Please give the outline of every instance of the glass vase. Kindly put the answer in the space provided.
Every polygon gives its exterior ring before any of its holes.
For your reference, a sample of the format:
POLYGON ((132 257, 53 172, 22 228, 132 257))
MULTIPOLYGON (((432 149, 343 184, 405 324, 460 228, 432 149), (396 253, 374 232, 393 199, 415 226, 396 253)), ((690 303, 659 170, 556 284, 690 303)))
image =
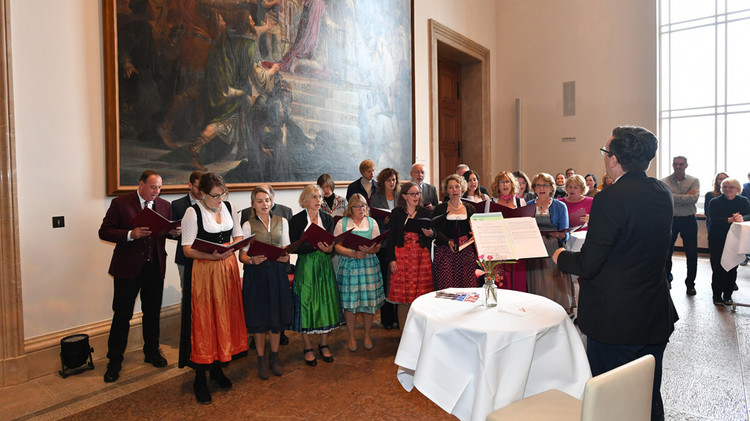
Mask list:
POLYGON ((485 275, 485 283, 483 288, 484 292, 483 296, 484 302, 484 307, 493 307, 497 306, 497 292, 493 277, 489 275, 485 275))

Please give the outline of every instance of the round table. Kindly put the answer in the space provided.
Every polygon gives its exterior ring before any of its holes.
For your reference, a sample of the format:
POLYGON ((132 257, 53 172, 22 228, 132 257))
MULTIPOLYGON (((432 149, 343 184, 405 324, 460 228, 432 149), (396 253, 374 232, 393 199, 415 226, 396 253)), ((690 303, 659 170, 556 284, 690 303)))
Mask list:
POLYGON ((397 376, 403 387, 409 392, 414 387, 446 411, 463 420, 483 420, 491 412, 520 399, 551 389, 557 389, 581 399, 584 387, 591 374, 581 337, 563 308, 555 302, 540 296, 509 290, 498 290, 498 307, 484 308, 481 303, 482 288, 470 289, 446 289, 447 293, 476 292, 481 296, 477 302, 465 302, 436 297, 436 292, 428 293, 416 299, 411 306, 403 331, 395 362, 399 367, 397 376))

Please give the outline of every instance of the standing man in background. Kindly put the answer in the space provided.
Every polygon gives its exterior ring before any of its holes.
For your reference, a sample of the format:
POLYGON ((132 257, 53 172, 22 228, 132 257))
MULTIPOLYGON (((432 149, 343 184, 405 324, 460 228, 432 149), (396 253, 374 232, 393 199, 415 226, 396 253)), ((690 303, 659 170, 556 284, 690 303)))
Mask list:
POLYGON ((652 133, 642 127, 617 127, 613 131, 605 147, 601 149, 607 174, 616 181, 613 185, 597 194, 592 206, 586 240, 579 252, 570 252, 560 248, 551 256, 562 272, 580 275, 578 322, 581 331, 587 335, 587 354, 593 377, 648 354, 653 355, 656 361, 652 394, 651 420, 664 420, 663 403, 660 392, 663 354, 678 317, 671 298, 664 268, 668 252, 672 214, 672 195, 665 183, 646 175, 646 171, 657 150, 658 141, 652 133))
POLYGON ((687 259, 686 294, 692 296, 696 295, 695 282, 697 271, 697 243, 698 227, 696 215, 696 204, 699 197, 700 187, 698 178, 687 175, 685 171, 688 166, 687 158, 683 156, 675 156, 673 160, 673 174, 663 179, 670 189, 673 195, 674 211, 672 223, 672 234, 668 258, 666 264, 666 270, 670 284, 673 279, 672 270, 672 257, 677 236, 681 235, 683 247, 687 259))
POLYGON ((421 194, 422 194, 423 204, 427 209, 432 210, 437 206, 438 202, 436 187, 428 183, 424 182, 425 174, 424 165, 414 163, 410 171, 411 181, 415 183, 420 190, 421 194))
MULTIPOLYGON (((136 297, 140 294, 143 315, 142 320, 144 361, 158 367, 165 367, 167 363, 159 348, 160 319, 166 263, 165 234, 152 233, 148 227, 134 227, 131 222, 146 206, 170 221, 171 211, 170 203, 158 197, 162 186, 162 177, 154 171, 148 169, 140 177, 137 190, 129 194, 114 198, 103 220, 98 233, 101 240, 116 243, 108 273, 114 277, 114 295, 112 307, 114 312, 108 339, 108 363, 104 381, 110 383, 118 380, 129 333, 129 323, 133 314, 136 297)), ((180 235, 180 229, 173 229, 169 234, 174 237, 180 235)))
MULTIPOLYGON (((203 198, 203 194, 199 188, 199 181, 202 174, 200 171, 195 171, 190 174, 188 186, 189 190, 187 195, 171 202, 172 216, 173 220, 181 220, 187 208, 193 205, 203 198)), ((175 255, 175 262, 177 266, 180 279, 181 288, 184 284, 184 272, 187 261, 182 249, 181 237, 178 237, 175 255)))

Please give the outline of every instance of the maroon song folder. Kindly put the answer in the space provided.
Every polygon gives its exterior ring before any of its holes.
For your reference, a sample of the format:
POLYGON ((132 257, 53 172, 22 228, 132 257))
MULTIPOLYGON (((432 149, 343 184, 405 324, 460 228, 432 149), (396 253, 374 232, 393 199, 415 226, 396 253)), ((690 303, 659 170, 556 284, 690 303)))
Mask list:
POLYGON ((249 256, 265 256, 268 261, 277 261, 282 256, 287 253, 293 253, 305 240, 301 238, 300 239, 282 248, 259 241, 254 241, 250 246, 247 252, 249 256))
POLYGON ((181 220, 170 221, 150 208, 147 207, 143 209, 131 220, 131 224, 135 227, 147 227, 152 231, 151 236, 154 237, 165 234, 169 231, 178 227, 181 225, 181 220))
POLYGON ((210 254, 217 250, 217 253, 222 254, 229 250, 237 251, 245 247, 249 244, 254 241, 254 236, 252 236, 236 242, 229 245, 225 245, 204 240, 197 238, 194 241, 191 247, 196 250, 205 252, 210 254))
POLYGON ((368 247, 372 247, 374 245, 379 244, 386 239, 389 230, 372 239, 368 239, 357 234, 353 232, 348 232, 349 234, 345 236, 341 245, 345 247, 356 251, 360 251, 360 246, 368 247))
POLYGON ((333 245, 341 242, 352 230, 347 231, 335 237, 330 233, 316 224, 311 224, 303 234, 301 238, 318 250, 318 243, 324 243, 329 245, 333 245))

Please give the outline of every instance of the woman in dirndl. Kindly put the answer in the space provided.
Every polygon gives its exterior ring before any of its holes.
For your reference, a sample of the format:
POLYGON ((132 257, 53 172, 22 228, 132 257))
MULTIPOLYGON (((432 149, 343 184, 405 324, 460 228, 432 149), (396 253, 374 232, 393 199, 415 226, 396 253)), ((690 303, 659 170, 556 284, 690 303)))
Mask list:
POLYGON ((408 182, 401 185, 396 208, 393 209, 388 226, 389 230, 387 254, 386 254, 390 270, 391 282, 387 301, 397 305, 397 314, 399 325, 403 328, 411 303, 419 296, 432 291, 434 289, 430 254, 433 232, 432 228, 406 227, 407 222, 411 219, 418 218, 428 219, 432 216, 429 210, 422 206, 422 199, 419 186, 412 182, 408 182))
MULTIPOLYGON (((294 330, 300 332, 304 343, 303 354, 305 363, 309 366, 316 366, 317 362, 309 334, 320 334, 319 352, 323 361, 331 363, 335 360, 328 344, 328 333, 339 326, 341 312, 335 274, 330 256, 334 245, 320 242, 315 247, 306 241, 295 251, 298 255, 293 288, 294 296, 294 330)), ((333 218, 320 208, 323 202, 322 189, 316 185, 308 185, 301 193, 299 203, 303 210, 295 215, 290 222, 290 238, 292 242, 298 241, 307 229, 314 224, 332 233, 334 229, 333 218)))
MULTIPOLYGON (((369 247, 362 247, 358 250, 353 250, 336 243, 335 249, 340 256, 337 276, 340 298, 348 333, 348 349, 352 352, 357 351, 357 344, 355 336, 355 328, 356 314, 361 312, 364 326, 364 348, 368 350, 374 347, 371 335, 374 314, 382 305, 385 299, 384 295, 383 282, 379 261, 375 254, 380 250, 380 243, 369 247)), ((380 236, 380 230, 374 219, 368 216, 369 209, 365 199, 360 193, 356 193, 350 197, 347 209, 343 218, 336 224, 334 235, 338 236, 345 231, 353 229, 352 233, 370 239, 380 236)))
MULTIPOLYGON (((243 298, 247 331, 254 335, 258 360, 258 376, 264 380, 269 378, 269 370, 276 376, 282 376, 282 370, 279 359, 280 332, 290 327, 293 319, 293 310, 292 299, 286 267, 289 258, 289 254, 284 254, 275 261, 270 261, 263 255, 248 255, 249 247, 240 252, 240 261, 244 263, 243 298), (270 355, 265 355, 265 335, 270 330, 270 355)), ((256 187, 251 194, 253 212, 243 226, 243 232, 246 237, 255 236, 255 241, 281 247, 289 245, 289 228, 287 220, 279 216, 270 214, 272 199, 269 191, 261 187, 256 187)))
POLYGON ((461 195, 467 191, 467 184, 464 178, 456 174, 452 174, 444 179, 441 186, 443 193, 450 199, 437 206, 433 212, 433 230, 435 234, 435 243, 433 267, 433 276, 436 290, 448 288, 472 288, 478 286, 478 281, 475 271, 477 255, 474 245, 469 245, 460 250, 460 246, 472 240, 472 235, 469 220, 475 212, 475 208, 470 204, 461 201, 461 195))
POLYGON ((232 382, 222 373, 222 367, 234 359, 246 355, 248 348, 247 335, 245 331, 242 301, 242 288, 237 261, 233 251, 208 253, 191 248, 196 238, 216 243, 228 244, 243 239, 238 213, 233 211, 230 203, 225 201, 227 190, 222 177, 212 173, 205 173, 200 177, 199 188, 204 194, 201 200, 186 210, 182 220, 182 244, 184 255, 190 259, 185 269, 182 303, 182 321, 180 341, 179 367, 189 366, 195 370, 194 392, 198 403, 207 404, 212 401, 205 374, 209 370, 212 383, 223 389, 232 388, 232 382))

